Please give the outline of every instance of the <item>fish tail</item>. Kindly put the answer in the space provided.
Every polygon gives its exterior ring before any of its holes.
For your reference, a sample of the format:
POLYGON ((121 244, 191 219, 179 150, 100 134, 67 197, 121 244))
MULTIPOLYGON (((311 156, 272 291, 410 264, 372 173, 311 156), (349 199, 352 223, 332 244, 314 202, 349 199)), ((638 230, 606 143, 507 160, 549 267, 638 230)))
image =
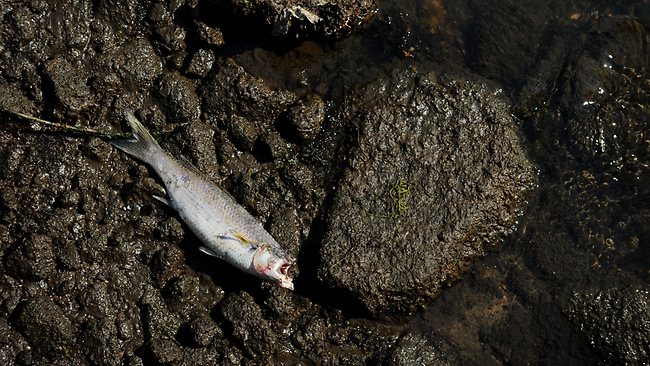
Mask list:
POLYGON ((160 146, 150 133, 134 115, 130 109, 125 110, 125 116, 130 127, 131 127, 134 138, 129 140, 119 140, 111 141, 111 144, 126 153, 142 161, 151 165, 162 150, 160 146))

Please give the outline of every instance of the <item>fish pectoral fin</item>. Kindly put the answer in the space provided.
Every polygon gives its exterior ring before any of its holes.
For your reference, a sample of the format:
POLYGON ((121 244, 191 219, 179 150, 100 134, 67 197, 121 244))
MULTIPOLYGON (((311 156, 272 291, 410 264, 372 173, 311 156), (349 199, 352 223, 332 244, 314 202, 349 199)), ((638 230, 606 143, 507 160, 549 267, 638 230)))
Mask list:
POLYGON ((251 243, 251 241, 245 237, 242 233, 238 232, 233 232, 233 234, 232 235, 243 244, 247 244, 250 245, 251 243))
POLYGON ((170 207, 172 207, 171 201, 167 198, 155 195, 152 195, 156 200, 170 207))
POLYGON ((243 233, 237 232, 231 230, 228 234, 224 234, 217 236, 222 240, 235 241, 242 245, 242 246, 249 247, 253 246, 253 242, 247 238, 243 233))
POLYGON ((222 256, 217 253, 210 248, 206 246, 200 246, 199 249, 202 252, 208 255, 223 259, 222 258, 222 256))

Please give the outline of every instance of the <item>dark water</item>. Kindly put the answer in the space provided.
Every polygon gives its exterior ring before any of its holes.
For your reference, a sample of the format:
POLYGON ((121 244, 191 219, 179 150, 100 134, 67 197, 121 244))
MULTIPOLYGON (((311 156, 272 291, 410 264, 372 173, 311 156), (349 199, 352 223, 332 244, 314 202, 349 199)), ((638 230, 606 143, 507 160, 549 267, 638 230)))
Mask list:
MULTIPOLYGON (((386 1, 368 28, 336 43, 299 42, 279 52, 273 44, 263 45, 240 42, 223 52, 231 52, 245 69, 274 85, 299 92, 313 89, 330 100, 345 101, 346 93, 376 77, 396 69, 411 68, 489 84, 509 99, 521 129, 521 142, 540 171, 539 188, 534 192, 514 234, 472 269, 461 282, 451 286, 419 314, 404 320, 407 328, 422 335, 463 364, 594 364, 604 362, 635 362, 633 356, 603 357, 603 337, 584 331, 586 320, 571 315, 579 299, 609 291, 648 288, 650 226, 648 176, 648 128, 647 78, 649 6, 646 2, 572 2, 386 1), (580 99, 591 94, 581 92, 587 83, 596 91, 592 99, 582 99, 584 107, 598 102, 604 111, 593 118, 610 118, 605 93, 612 100, 639 106, 640 114, 621 112, 624 123, 628 116, 636 121, 628 126, 638 136, 628 141, 605 125, 582 123, 580 99), (585 59, 596 60, 595 75, 581 75, 585 59), (630 40, 630 45, 617 45, 617 36, 630 40), (599 73, 613 69, 617 72, 614 76, 599 73), (630 21, 636 26, 611 26, 630 21)), ((601 331, 616 339, 625 328, 601 331)))

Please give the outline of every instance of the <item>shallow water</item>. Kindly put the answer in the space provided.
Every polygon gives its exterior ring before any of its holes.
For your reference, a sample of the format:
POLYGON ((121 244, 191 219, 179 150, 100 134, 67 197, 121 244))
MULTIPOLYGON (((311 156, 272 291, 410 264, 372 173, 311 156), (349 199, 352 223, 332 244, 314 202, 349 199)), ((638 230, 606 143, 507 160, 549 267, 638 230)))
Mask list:
MULTIPOLYGON (((648 205, 647 168, 641 168, 629 178, 624 171, 607 162, 613 157, 601 154, 603 146, 595 143, 586 147, 592 152, 577 153, 565 126, 570 118, 570 107, 563 107, 559 91, 583 53, 593 53, 593 45, 584 43, 584 38, 596 35, 602 19, 620 16, 638 19, 645 27, 642 37, 647 41, 649 5, 642 1, 613 5, 603 2, 492 2, 386 1, 381 6, 375 19, 364 29, 341 41, 327 44, 307 41, 281 51, 252 47, 236 55, 237 61, 252 73, 275 85, 299 92, 310 89, 336 101, 344 100, 348 91, 395 69, 414 68, 439 75, 450 74, 469 79, 480 78, 509 98, 520 127, 522 143, 540 172, 539 185, 512 235, 486 258, 475 265, 462 281, 451 286, 420 313, 403 319, 406 329, 423 335, 462 364, 594 364, 603 362, 603 354, 593 351, 603 345, 592 335, 580 332, 581 323, 570 320, 569 308, 576 295, 629 287, 647 289, 650 272, 648 205), (538 80, 553 80, 542 88, 544 96, 526 94, 538 80)), ((641 40, 638 49, 627 54, 619 49, 597 50, 611 56, 603 61, 602 69, 611 68, 610 60, 624 68, 648 59, 647 43, 641 40)), ((641 99, 647 104, 647 95, 616 96, 620 90, 610 89, 613 98, 641 99)), ((637 152, 640 160, 648 162, 648 143, 637 152)), ((647 79, 647 65, 633 74, 647 79)), ((596 77, 595 83, 606 84, 605 78, 596 77)), ((609 361, 621 362, 620 356, 613 356, 609 361)))

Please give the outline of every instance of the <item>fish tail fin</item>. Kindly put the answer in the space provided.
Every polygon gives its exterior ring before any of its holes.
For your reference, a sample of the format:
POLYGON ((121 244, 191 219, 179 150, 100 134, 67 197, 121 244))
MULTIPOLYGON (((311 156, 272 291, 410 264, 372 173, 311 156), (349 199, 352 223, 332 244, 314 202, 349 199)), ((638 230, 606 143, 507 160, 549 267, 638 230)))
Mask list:
POLYGON ((150 133, 134 115, 130 109, 125 110, 125 116, 130 127, 131 127, 134 138, 129 140, 119 140, 111 141, 111 144, 126 153, 144 162, 149 164, 153 163, 153 159, 158 155, 157 153, 162 150, 160 146, 150 133))

